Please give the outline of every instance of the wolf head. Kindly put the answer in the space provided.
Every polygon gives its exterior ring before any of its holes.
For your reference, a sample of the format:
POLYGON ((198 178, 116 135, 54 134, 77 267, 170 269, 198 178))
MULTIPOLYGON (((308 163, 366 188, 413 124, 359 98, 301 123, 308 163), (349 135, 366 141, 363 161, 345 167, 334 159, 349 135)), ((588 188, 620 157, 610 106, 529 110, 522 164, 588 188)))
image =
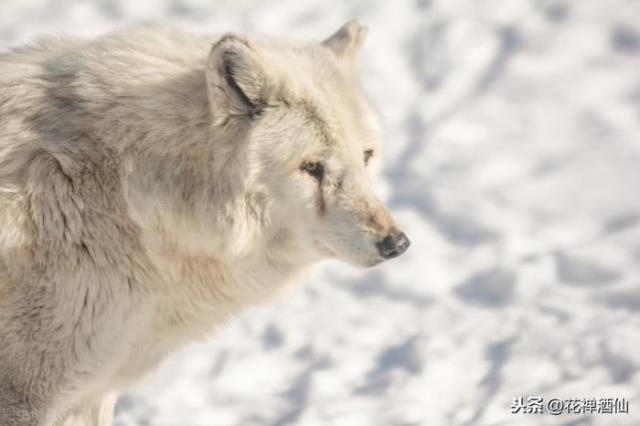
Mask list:
MULTIPOLYGON (((243 186, 250 191, 267 235, 268 246, 272 251, 284 247, 297 255, 313 259, 333 257, 358 265, 371 266, 404 253, 410 241, 398 228, 390 214, 374 193, 371 176, 381 156, 379 129, 375 115, 358 82, 358 52, 366 34, 366 28, 351 20, 322 43, 292 44, 272 41, 260 42, 235 34, 224 35, 212 47, 206 64, 206 77, 214 132, 229 135, 233 161, 245 164, 241 171, 243 186)), ((220 167, 230 167, 228 157, 220 167)))

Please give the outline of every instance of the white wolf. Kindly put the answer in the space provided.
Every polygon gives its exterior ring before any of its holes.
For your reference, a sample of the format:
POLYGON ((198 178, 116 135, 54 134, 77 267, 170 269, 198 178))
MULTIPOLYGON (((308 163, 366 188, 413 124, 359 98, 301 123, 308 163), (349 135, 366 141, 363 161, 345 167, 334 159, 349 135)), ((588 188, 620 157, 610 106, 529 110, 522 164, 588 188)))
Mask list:
POLYGON ((47 38, 0 55, 0 424, 4 426, 31 425, 110 425, 115 392, 141 377, 178 346, 200 337, 241 308, 273 294, 303 268, 323 258, 336 258, 368 267, 403 253, 410 243, 372 191, 368 164, 377 162, 380 152, 376 118, 357 81, 358 50, 367 31, 353 20, 320 44, 251 39, 234 33, 213 37, 152 26, 129 28, 91 41, 72 38, 47 38))

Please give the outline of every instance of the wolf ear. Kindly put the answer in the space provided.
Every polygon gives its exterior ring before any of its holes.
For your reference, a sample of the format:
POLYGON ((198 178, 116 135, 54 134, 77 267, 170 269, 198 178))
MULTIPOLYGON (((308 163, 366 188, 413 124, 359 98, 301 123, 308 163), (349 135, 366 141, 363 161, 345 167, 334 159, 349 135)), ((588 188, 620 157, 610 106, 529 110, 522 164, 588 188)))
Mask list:
POLYGON ((355 55, 364 41, 368 31, 367 27, 360 24, 354 19, 346 23, 327 39, 321 43, 335 53, 334 54, 340 58, 350 58, 355 55))
POLYGON ((264 64, 253 45, 247 39, 235 34, 226 34, 212 46, 208 59, 206 73, 211 104, 215 105, 221 102, 220 95, 224 98, 230 114, 237 115, 245 115, 251 117, 259 115, 266 104, 266 97, 267 75, 264 64))

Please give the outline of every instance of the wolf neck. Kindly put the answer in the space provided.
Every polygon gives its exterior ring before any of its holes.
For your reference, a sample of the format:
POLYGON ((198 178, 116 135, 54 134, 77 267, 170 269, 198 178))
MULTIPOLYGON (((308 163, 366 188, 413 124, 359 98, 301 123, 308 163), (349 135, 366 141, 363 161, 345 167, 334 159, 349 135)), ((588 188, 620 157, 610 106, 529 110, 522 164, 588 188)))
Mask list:
POLYGON ((280 255, 287 249, 280 236, 266 234, 264 220, 261 216, 265 206, 261 197, 248 191, 250 184, 242 167, 242 153, 237 152, 243 135, 211 127, 212 119, 203 69, 195 69, 175 77, 170 86, 175 89, 159 93, 143 93, 135 90, 127 91, 121 100, 108 100, 114 110, 101 115, 96 129, 100 138, 120 152, 124 168, 123 179, 130 216, 141 227, 144 244, 162 277, 168 293, 181 292, 186 306, 202 309, 213 309, 217 306, 240 306, 263 298, 290 280, 295 273, 308 264, 309 260, 280 255), (120 117, 126 113, 136 115, 135 125, 111 117, 120 117), (239 168, 229 168, 226 164, 237 161, 239 168), (120 111, 121 105, 127 105, 127 111, 120 111))
MULTIPOLYGON (((163 285, 171 307, 162 310, 177 318, 184 318, 186 324, 189 317, 206 319, 205 312, 224 318, 248 305, 260 302, 276 294, 290 282, 303 269, 311 263, 300 259, 288 258, 270 250, 267 245, 259 244, 252 250, 241 256, 227 259, 206 253, 184 253, 172 243, 147 234, 144 238, 150 257, 163 278, 163 285), (176 298, 185 301, 176 309, 176 298)), ((210 326, 205 320, 204 327, 210 326)))
MULTIPOLYGON (((187 152, 185 145, 192 149, 199 145, 201 149, 208 138, 210 117, 204 71, 204 67, 191 69, 163 70, 167 76, 157 75, 156 84, 136 85, 106 89, 99 101, 87 108, 91 108, 95 118, 92 131, 99 139, 125 153, 132 149, 153 152, 187 152)), ((135 73, 131 80, 137 81, 135 73)))
MULTIPOLYGON (((279 255, 288 248, 280 234, 272 235, 266 228, 261 197, 247 190, 249 184, 241 170, 222 170, 217 165, 236 153, 225 150, 229 135, 211 135, 209 126, 199 128, 183 128, 181 143, 192 145, 194 153, 186 156, 181 152, 158 153, 155 149, 140 149, 136 143, 123 151, 126 193, 130 214, 142 230, 144 244, 162 276, 168 293, 180 291, 186 302, 182 305, 193 307, 193 313, 204 310, 211 311, 222 305, 233 311, 263 299, 291 280, 295 273, 308 264, 309 260, 279 255)), ((182 312, 175 317, 189 316, 182 312)))

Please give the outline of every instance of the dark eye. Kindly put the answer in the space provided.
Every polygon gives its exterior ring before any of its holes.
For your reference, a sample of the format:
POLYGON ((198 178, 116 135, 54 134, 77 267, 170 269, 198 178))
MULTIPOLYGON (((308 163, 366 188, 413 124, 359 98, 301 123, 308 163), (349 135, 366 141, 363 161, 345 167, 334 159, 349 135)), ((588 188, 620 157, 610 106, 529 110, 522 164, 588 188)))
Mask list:
POLYGON ((324 167, 321 163, 317 162, 304 162, 300 167, 301 170, 309 174, 317 179, 321 179, 324 174, 324 167))
POLYGON ((372 157, 374 153, 373 149, 368 149, 364 151, 364 161, 365 165, 368 165, 369 161, 372 157))

